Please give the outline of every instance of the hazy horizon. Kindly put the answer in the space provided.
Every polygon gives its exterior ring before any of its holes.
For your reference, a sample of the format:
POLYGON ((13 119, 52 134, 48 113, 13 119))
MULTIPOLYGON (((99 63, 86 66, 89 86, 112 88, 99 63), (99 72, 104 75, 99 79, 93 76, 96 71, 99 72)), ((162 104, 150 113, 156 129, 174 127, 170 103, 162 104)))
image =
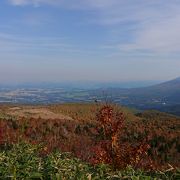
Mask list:
POLYGON ((119 83, 138 82, 161 82, 170 80, 180 76, 180 32, 180 1, 176 0, 153 0, 149 1, 145 0, 71 0, 67 1, 61 0, 0 0, 0 84, 11 84, 34 83, 50 82, 54 83, 63 82, 97 82, 106 83, 115 82, 119 83))
POLYGON ((160 84, 161 83, 167 82, 168 81, 160 80, 152 80, 147 81, 146 80, 142 81, 101 81, 70 81, 52 82, 46 82, 48 81, 40 82, 23 82, 19 83, 15 82, 7 83, 0 83, 0 88, 41 88, 72 88, 89 89, 108 88, 136 88, 147 87, 160 84))

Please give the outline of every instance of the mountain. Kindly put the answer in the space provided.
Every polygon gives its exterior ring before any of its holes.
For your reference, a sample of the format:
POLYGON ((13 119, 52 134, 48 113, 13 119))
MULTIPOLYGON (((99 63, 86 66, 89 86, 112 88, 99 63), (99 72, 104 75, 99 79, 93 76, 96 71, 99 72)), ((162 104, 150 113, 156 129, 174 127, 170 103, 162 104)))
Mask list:
POLYGON ((101 97, 103 98, 100 100, 102 100, 106 98, 110 98, 113 102, 128 106, 129 106, 141 109, 155 109, 163 111, 172 113, 178 115, 180 115, 180 76, 179 78, 159 84, 147 87, 139 88, 124 89, 120 88, 107 88, 106 90, 99 90, 94 93, 97 94, 97 97, 101 97), (103 97, 102 92, 103 91, 103 94, 107 94, 105 95, 109 97, 103 97))
POLYGON ((134 95, 138 95, 138 98, 145 98, 150 99, 148 98, 154 99, 154 98, 158 100, 158 99, 162 101, 161 102, 165 103, 169 103, 178 104, 180 103, 180 78, 176 78, 176 79, 166 82, 156 85, 144 88, 138 88, 129 90, 129 93, 134 96, 134 95))
POLYGON ((132 89, 130 92, 137 94, 139 94, 139 98, 144 98, 146 95, 146 98, 160 98, 158 99, 165 102, 163 103, 168 103, 179 104, 180 102, 180 78, 179 78, 166 82, 156 85, 149 87, 144 88, 132 89))

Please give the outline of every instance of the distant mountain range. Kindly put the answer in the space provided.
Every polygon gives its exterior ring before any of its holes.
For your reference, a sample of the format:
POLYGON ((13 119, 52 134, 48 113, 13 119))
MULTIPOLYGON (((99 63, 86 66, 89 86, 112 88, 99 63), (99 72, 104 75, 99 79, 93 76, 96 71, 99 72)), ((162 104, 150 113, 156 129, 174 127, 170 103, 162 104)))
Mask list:
POLYGON ((141 109, 157 109, 159 110, 168 112, 173 113, 180 115, 180 76, 179 78, 159 84, 147 87, 139 88, 124 89, 120 88, 107 88, 106 90, 100 89, 97 91, 93 93, 96 94, 97 92, 99 97, 102 96, 102 91, 104 91, 104 95, 107 95, 109 99, 111 98, 114 102, 125 105, 135 107, 141 109))

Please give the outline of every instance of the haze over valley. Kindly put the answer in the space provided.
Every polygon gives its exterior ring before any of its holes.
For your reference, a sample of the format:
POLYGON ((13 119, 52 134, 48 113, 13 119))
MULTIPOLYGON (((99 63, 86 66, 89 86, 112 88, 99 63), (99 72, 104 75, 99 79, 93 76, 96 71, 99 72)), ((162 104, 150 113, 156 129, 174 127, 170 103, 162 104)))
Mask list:
POLYGON ((117 87, 113 87, 113 84, 97 84, 93 86, 92 85, 72 84, 44 84, 44 86, 41 84, 37 85, 22 85, 19 87, 14 87, 0 88, 0 103, 10 103, 33 104, 55 104, 61 103, 92 102, 90 103, 97 102, 109 101, 109 102, 127 106, 135 108, 142 110, 149 109, 154 109, 175 114, 176 115, 180 115, 180 78, 176 78, 176 79, 162 83, 154 85, 144 87, 128 88, 121 88, 117 87))

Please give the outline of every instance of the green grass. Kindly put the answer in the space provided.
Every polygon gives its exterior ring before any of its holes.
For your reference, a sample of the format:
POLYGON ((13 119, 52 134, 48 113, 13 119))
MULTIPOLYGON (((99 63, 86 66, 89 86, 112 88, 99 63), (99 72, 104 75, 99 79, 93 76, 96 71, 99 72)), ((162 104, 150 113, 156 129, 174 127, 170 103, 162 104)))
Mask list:
POLYGON ((122 171, 113 171, 110 166, 104 165, 102 164, 97 166, 93 166, 81 161, 81 160, 72 157, 70 153, 61 153, 57 151, 47 155, 44 153, 45 149, 40 145, 32 145, 25 143, 21 143, 10 146, 12 147, 1 148, 0 155, 0 179, 4 180, 8 179, 13 180, 34 179, 39 180, 43 179, 61 180, 102 180, 109 179, 116 180, 120 179, 135 180, 155 180, 159 179, 168 180, 175 180, 180 178, 180 173, 178 170, 175 172, 170 171, 164 172, 145 172, 138 170, 134 170, 130 167, 122 171))

